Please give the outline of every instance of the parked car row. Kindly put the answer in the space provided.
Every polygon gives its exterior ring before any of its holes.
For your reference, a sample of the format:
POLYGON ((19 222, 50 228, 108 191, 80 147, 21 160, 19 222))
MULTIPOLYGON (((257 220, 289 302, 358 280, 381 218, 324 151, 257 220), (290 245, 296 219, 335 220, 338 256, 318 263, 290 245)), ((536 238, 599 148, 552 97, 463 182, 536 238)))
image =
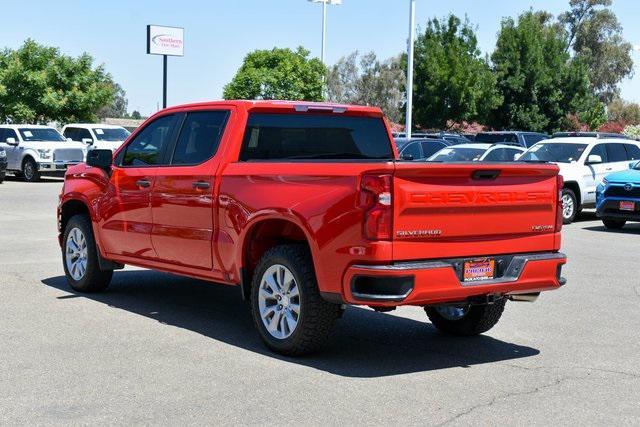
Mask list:
POLYGON ((62 176, 69 166, 83 162, 86 158, 87 152, 93 149, 108 149, 115 151, 124 141, 129 134, 125 129, 117 126, 82 124, 67 125, 63 129, 63 134, 51 126, 35 125, 15 125, 0 125, 0 148, 5 154, 5 166, 0 165, 0 177, 4 178, 4 173, 9 172, 21 177, 26 181, 31 182, 38 181, 43 175, 62 176))

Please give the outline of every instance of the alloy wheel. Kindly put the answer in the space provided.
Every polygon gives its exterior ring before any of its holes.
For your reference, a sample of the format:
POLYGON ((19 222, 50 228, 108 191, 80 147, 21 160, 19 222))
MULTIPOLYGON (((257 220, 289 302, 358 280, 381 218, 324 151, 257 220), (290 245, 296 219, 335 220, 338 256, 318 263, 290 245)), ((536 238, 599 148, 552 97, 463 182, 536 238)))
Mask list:
POLYGON ((88 248, 86 239, 82 231, 78 228, 74 228, 68 233, 65 249, 65 260, 68 272, 75 281, 79 281, 84 277, 87 267, 88 248))
POLYGON ((278 339, 285 339, 291 336, 295 330, 300 319, 301 310, 299 288, 294 276, 292 272, 286 267, 280 264, 275 264, 268 268, 263 275, 260 282, 260 286, 258 294, 258 306, 261 319, 263 324, 271 336, 278 339))
POLYGON ((575 209, 574 202, 573 198, 568 194, 564 194, 562 197, 562 202, 563 206, 562 209, 563 218, 567 219, 572 217, 575 209))

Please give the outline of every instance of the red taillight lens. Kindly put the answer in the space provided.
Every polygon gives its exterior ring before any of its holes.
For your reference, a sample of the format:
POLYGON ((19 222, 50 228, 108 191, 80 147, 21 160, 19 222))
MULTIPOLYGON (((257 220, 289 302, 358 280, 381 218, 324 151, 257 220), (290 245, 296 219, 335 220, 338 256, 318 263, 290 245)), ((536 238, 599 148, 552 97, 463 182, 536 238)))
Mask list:
POLYGON ((393 218, 392 195, 392 175, 363 175, 360 187, 360 206, 364 211, 364 222, 363 229, 364 237, 370 240, 392 240, 392 222, 393 218))
POLYGON ((557 179, 558 198, 557 203, 557 213, 556 218, 555 231, 557 232, 561 231, 563 224, 563 211, 562 192, 564 185, 564 181, 562 176, 558 174, 557 179))

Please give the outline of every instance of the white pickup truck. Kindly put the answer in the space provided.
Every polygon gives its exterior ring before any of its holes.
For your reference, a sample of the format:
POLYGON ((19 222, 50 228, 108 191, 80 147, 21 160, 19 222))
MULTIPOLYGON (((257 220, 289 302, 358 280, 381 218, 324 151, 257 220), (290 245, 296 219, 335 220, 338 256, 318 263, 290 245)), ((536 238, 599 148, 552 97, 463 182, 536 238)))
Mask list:
POLYGON ((0 147, 5 149, 7 156, 7 172, 23 177, 25 181, 32 182, 38 181, 42 175, 63 176, 68 166, 84 162, 86 151, 84 144, 66 140, 55 128, 39 125, 0 125, 0 147))
POLYGON ((131 133, 121 126, 102 124, 69 124, 63 127, 62 132, 63 136, 68 139, 85 144, 87 150, 98 149, 108 149, 115 152, 122 144, 131 133))
POLYGON ((577 137, 555 138, 539 142, 527 150, 518 160, 531 162, 544 161, 557 163, 560 168, 560 174, 564 180, 564 187, 562 191, 563 211, 563 219, 565 224, 571 223, 583 208, 590 208, 595 207, 596 197, 596 188, 605 176, 611 173, 628 169, 630 161, 640 160, 640 146, 637 141, 618 138, 609 138, 605 136, 599 137, 577 137))

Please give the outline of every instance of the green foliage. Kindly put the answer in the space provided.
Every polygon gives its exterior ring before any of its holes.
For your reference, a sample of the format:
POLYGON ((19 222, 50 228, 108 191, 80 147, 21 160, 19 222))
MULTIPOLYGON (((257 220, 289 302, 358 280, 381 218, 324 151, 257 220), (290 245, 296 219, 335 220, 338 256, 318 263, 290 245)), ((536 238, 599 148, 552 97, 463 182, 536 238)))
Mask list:
POLYGON ((111 103, 103 107, 98 111, 97 116, 102 119, 103 118, 127 118, 128 116, 127 110, 128 102, 126 95, 126 91, 118 84, 114 82, 114 92, 113 99, 111 103))
POLYGON ((289 49, 258 50, 250 53, 245 57, 244 62, 231 82, 224 89, 224 99, 271 99, 319 101, 323 99, 323 77, 325 73, 325 67, 318 58, 309 59, 309 52, 300 46, 295 52, 289 49))
POLYGON ((130 118, 133 119, 139 120, 143 118, 140 112, 136 110, 135 110, 131 113, 130 118))
POLYGON ((571 10, 559 16, 559 22, 564 26, 569 37, 569 43, 575 53, 576 57, 581 58, 588 67, 591 86, 593 90, 603 102, 610 102, 619 95, 618 85, 623 78, 633 75, 632 45, 622 37, 622 28, 616 16, 608 7, 612 4, 612 0, 570 0, 571 10))
MULTIPOLYGON (((429 128, 445 128, 449 122, 484 121, 491 110, 499 105, 501 100, 496 88, 496 79, 478 48, 475 32, 468 21, 462 22, 458 17, 451 15, 445 20, 431 19, 424 32, 418 35, 415 45, 414 92, 414 116, 416 125, 429 128)), ((402 64, 406 70, 406 55, 402 64)))
POLYGON ((619 98, 617 98, 608 105, 608 120, 613 121, 624 122, 630 124, 640 124, 640 105, 636 103, 627 102, 619 98))
POLYGON ((493 112, 490 126, 500 129, 521 129, 551 133, 563 129, 566 125, 566 119, 570 114, 589 112, 586 118, 595 123, 598 119, 597 107, 590 92, 587 66, 581 61, 571 59, 567 49, 568 43, 564 33, 559 26, 551 23, 549 14, 529 11, 521 15, 517 22, 510 17, 503 20, 492 60, 497 79, 497 88, 504 98, 503 104, 493 112))
POLYGON ((57 48, 43 46, 29 39, 17 50, 6 49, 0 52, 0 121, 39 123, 54 121, 64 123, 72 121, 95 121, 98 110, 111 102, 114 92, 114 83, 102 66, 93 67, 93 58, 87 54, 83 54, 76 58, 61 54, 57 48))
POLYGON ((357 51, 345 57, 341 58, 336 64, 329 68, 327 78, 327 96, 329 101, 341 103, 375 106, 380 107, 391 121, 398 123, 402 117, 402 105, 404 101, 405 72, 401 66, 401 60, 399 56, 382 62, 377 59, 376 55, 372 52, 360 57, 357 51))
POLYGON ((636 139, 640 139, 640 125, 629 125, 624 129, 623 134, 631 138, 636 139))

